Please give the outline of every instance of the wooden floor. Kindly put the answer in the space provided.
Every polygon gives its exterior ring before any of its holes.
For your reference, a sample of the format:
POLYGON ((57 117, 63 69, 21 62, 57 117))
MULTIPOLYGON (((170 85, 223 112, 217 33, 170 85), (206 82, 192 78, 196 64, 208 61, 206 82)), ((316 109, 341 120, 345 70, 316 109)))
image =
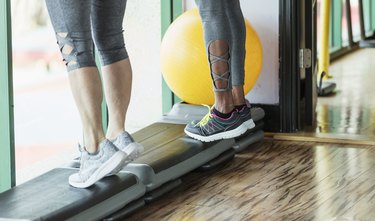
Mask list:
POLYGON ((184 220, 191 221, 222 220, 299 221, 375 221, 375 149, 373 144, 375 140, 375 49, 366 49, 357 51, 332 64, 330 72, 335 78, 331 79, 337 83, 337 93, 329 97, 319 98, 317 108, 317 122, 316 126, 297 135, 295 141, 290 141, 281 135, 272 135, 256 148, 249 149, 236 156, 234 160, 219 171, 204 173, 191 173, 183 177, 183 184, 177 189, 155 202, 138 211, 126 220, 184 220), (309 142, 302 137, 315 136, 316 140, 323 143, 309 142), (329 137, 337 137, 337 142, 329 137), (348 142, 352 140, 367 142, 348 142))
POLYGON ((362 145, 375 145, 375 75, 375 64, 374 60, 375 56, 375 49, 360 49, 332 63, 328 72, 334 77, 326 81, 335 82, 337 86, 335 93, 326 97, 319 97, 316 109, 316 123, 311 127, 307 127, 298 133, 286 134, 282 134, 266 133, 266 136, 278 140, 288 140, 292 141, 307 140, 320 142, 339 143, 354 143, 362 145))
POLYGON ((214 172, 204 173, 191 173, 183 177, 183 184, 179 188, 153 203, 138 211, 126 220, 223 220, 315 220, 319 221, 346 220, 370 221, 375 219, 375 149, 368 146, 361 146, 326 144, 266 140, 263 144, 255 148, 247 150, 236 156, 234 160, 221 169, 214 172))
POLYGON ((336 83, 337 87, 336 94, 331 96, 318 98, 317 109, 317 125, 313 130, 319 133, 326 133, 352 135, 359 135, 368 137, 368 139, 375 140, 375 71, 375 49, 360 49, 332 63, 330 67, 330 74, 334 77, 328 80, 336 83))

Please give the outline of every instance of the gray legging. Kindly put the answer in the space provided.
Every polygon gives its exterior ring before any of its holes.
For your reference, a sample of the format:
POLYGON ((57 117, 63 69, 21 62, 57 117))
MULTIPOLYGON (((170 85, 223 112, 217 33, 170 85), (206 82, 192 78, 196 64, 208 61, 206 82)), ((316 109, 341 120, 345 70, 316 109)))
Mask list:
POLYGON ((205 44, 206 46, 211 68, 211 76, 214 82, 214 91, 226 91, 231 89, 231 86, 239 86, 244 84, 244 71, 245 49, 246 30, 243 15, 240 6, 239 0, 195 0, 198 6, 201 18, 203 23, 205 44), (224 40, 229 45, 229 51, 227 55, 221 56, 212 56, 209 51, 209 47, 215 40, 224 40), (229 67, 228 72, 219 74, 212 72, 212 65, 217 62, 227 62, 229 67), (215 86, 215 80, 224 80, 228 81, 227 88, 222 89, 215 86))
POLYGON ((93 44, 92 35, 96 46, 100 54, 100 58, 102 65, 106 65, 128 58, 127 52, 125 48, 122 25, 126 6, 126 0, 46 0, 46 3, 53 27, 56 33, 57 42, 69 72, 78 68, 96 66, 94 56, 93 44))

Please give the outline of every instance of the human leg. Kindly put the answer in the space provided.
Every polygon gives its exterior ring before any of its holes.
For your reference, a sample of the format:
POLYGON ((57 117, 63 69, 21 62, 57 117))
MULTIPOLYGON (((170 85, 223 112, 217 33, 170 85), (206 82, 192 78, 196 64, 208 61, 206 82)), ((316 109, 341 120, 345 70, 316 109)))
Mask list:
POLYGON ((244 67, 245 63, 245 58, 246 28, 243 14, 241 9, 239 0, 225 0, 226 7, 225 7, 227 16, 229 20, 231 37, 232 37, 231 63, 232 91, 233 101, 236 108, 240 115, 242 120, 248 129, 252 129, 255 125, 251 117, 251 112, 250 107, 247 106, 245 98, 244 89, 244 81, 245 71, 244 67))
POLYGON ((125 46, 123 35, 123 20, 126 7, 126 0, 93 0, 92 9, 92 23, 94 40, 100 55, 102 65, 104 89, 109 115, 109 122, 106 137, 114 142, 116 146, 128 154, 132 160, 139 156, 143 150, 142 146, 134 141, 130 134, 125 131, 125 125, 126 115, 131 96, 132 78, 132 71, 130 61, 125 46))
POLYGON ((228 113, 232 111, 234 107, 233 104, 233 100, 231 92, 232 87, 230 67, 231 49, 232 40, 229 32, 230 24, 225 12, 225 7, 224 0, 218 0, 214 1, 210 0, 196 0, 202 20, 204 32, 204 37, 208 60, 210 67, 211 76, 213 83, 213 88, 215 96, 215 107, 219 112, 228 113))
POLYGON ((78 5, 75 0, 46 0, 52 23, 55 30, 58 43, 69 74, 69 79, 72 93, 81 118, 84 137, 84 144, 87 151, 91 153, 95 153, 99 144, 105 138, 101 122, 101 110, 102 92, 100 76, 95 63, 93 55, 93 44, 91 36, 90 19, 90 1, 80 1, 78 5))
POLYGON ((245 104, 245 98, 243 86, 244 82, 245 69, 244 71, 245 53, 246 28, 243 14, 241 10, 239 0, 225 0, 226 7, 225 8, 227 16, 229 21, 231 38, 232 38, 231 59, 231 69, 232 85, 232 89, 233 101, 235 106, 240 106, 245 104))
POLYGON ((225 0, 196 0, 202 20, 204 32, 204 36, 211 76, 213 83, 213 88, 215 96, 215 105, 203 119, 197 123, 193 121, 185 127, 185 133, 194 138, 206 142, 222 139, 236 137, 246 132, 247 128, 242 122, 238 113, 235 109, 232 92, 231 61, 233 40, 230 31, 230 26, 225 7, 226 7, 225 0))
POLYGON ((103 83, 105 94, 109 115, 109 122, 107 130, 107 137, 113 140, 116 136, 124 131, 124 127, 127 109, 130 101, 132 81, 132 71, 129 59, 125 46, 123 35, 123 29, 122 24, 126 7, 126 0, 93 0, 92 11, 92 16, 93 36, 99 53, 102 65, 103 77, 103 83))
POLYGON ((81 167, 79 173, 72 175, 69 179, 69 183, 74 186, 83 188, 91 185, 116 168, 124 162, 126 155, 118 150, 112 143, 105 139, 101 121, 101 113, 102 91, 100 76, 94 60, 93 51, 93 42, 91 37, 90 16, 90 10, 91 0, 82 1, 70 0, 46 0, 47 6, 60 48, 62 55, 67 67, 72 93, 79 111, 82 123, 84 138, 84 146, 81 150, 81 167))

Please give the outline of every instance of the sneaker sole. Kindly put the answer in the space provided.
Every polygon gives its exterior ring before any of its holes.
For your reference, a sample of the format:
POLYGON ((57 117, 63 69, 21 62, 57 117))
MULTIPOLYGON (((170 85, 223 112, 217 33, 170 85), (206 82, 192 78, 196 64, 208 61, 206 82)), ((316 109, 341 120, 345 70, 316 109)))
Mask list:
MULTIPOLYGON (((130 152, 129 153, 130 154, 126 155, 126 161, 125 159, 126 164, 127 164, 136 159, 143 153, 144 149, 142 145, 138 143, 134 142, 125 147, 126 151, 125 153, 124 151, 120 150, 123 152, 126 154, 127 154, 126 152, 130 152)), ((106 176, 111 176, 116 174, 122 170, 125 166, 120 165, 117 167, 106 176)))
POLYGON ((251 129, 255 127, 256 126, 253 120, 254 119, 249 119, 251 120, 248 120, 243 123, 247 128, 247 129, 251 129))
POLYGON ((184 130, 187 135, 195 139, 199 140, 203 142, 210 142, 218 140, 234 138, 239 136, 245 133, 248 129, 244 121, 239 127, 229 131, 226 131, 211 135, 212 136, 203 136, 196 134, 194 134, 186 130, 184 130))
POLYGON ((130 161, 132 161, 138 158, 144 151, 144 147, 140 144, 136 142, 133 142, 126 147, 124 152, 128 154, 128 157, 130 161))
POLYGON ((88 180, 82 183, 80 182, 81 183, 71 182, 69 179, 69 184, 74 187, 79 188, 85 188, 89 187, 104 177, 116 168, 120 166, 120 164, 122 168, 125 164, 126 154, 121 151, 118 151, 108 160, 91 175, 88 180))

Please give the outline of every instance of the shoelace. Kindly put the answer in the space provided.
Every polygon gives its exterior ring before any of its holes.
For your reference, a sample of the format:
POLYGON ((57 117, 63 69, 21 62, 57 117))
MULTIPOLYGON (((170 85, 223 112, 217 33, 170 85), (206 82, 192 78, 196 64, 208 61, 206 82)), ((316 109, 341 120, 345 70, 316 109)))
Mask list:
POLYGON ((213 106, 211 107, 207 105, 202 105, 208 108, 208 113, 194 126, 203 126, 207 124, 212 117, 211 111, 213 107, 213 106))

